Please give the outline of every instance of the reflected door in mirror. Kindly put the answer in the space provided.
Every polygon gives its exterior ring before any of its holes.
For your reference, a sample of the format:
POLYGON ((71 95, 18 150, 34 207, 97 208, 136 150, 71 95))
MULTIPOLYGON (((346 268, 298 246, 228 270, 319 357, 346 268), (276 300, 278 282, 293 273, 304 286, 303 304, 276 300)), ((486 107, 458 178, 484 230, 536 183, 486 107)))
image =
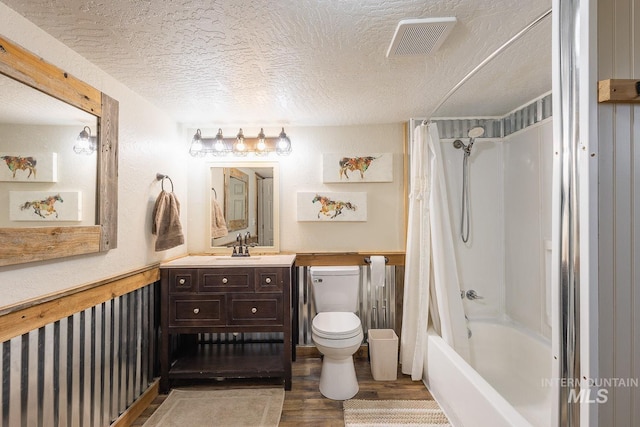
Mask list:
POLYGON ((263 178, 257 180, 257 186, 258 190, 257 195, 258 221, 258 229, 260 230, 258 236, 258 245, 263 246, 273 246, 274 242, 273 211, 273 178, 263 178))
POLYGON ((249 182, 247 174, 236 168, 225 168, 224 174, 225 176, 225 213, 228 231, 235 231, 247 228, 248 224, 248 190, 249 182))

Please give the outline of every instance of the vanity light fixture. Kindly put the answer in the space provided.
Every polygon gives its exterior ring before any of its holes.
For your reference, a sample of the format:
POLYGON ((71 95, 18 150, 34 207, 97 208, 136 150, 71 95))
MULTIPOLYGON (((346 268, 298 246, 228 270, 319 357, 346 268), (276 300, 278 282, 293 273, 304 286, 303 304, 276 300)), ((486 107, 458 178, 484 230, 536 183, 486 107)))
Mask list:
POLYGON ((97 150, 97 137, 91 135, 91 130, 89 126, 85 126, 79 134, 73 147, 74 152, 78 154, 84 154, 89 155, 93 153, 97 150))
POLYGON ((288 155, 292 151, 291 146, 291 142, 283 128, 278 137, 269 137, 265 136, 263 128, 261 128, 260 132, 256 138, 246 138, 241 128, 235 138, 224 137, 220 128, 215 137, 211 138, 203 137, 199 128, 194 135, 190 146, 189 153, 195 157, 203 157, 207 155, 220 156, 224 156, 230 154, 237 156, 247 156, 249 152, 259 156, 265 156, 272 152, 275 152, 280 155, 288 155))

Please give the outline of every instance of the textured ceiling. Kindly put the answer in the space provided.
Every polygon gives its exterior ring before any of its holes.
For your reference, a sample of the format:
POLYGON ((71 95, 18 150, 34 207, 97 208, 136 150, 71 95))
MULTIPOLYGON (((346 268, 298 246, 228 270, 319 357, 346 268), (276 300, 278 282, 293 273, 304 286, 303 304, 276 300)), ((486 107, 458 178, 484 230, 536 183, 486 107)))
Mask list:
MULTIPOLYGON (((243 123, 247 125, 341 125, 398 122, 429 115, 445 94, 471 70, 506 41, 550 7, 551 0, 276 0, 270 1, 216 0, 0 0, 185 125, 201 126, 243 123), (454 16, 458 22, 439 50, 430 56, 385 57, 398 22, 403 19, 454 16)), ((550 21, 538 27, 537 36, 524 38, 518 48, 504 54, 489 68, 471 81, 437 112, 437 116, 502 115, 551 89, 550 21)))

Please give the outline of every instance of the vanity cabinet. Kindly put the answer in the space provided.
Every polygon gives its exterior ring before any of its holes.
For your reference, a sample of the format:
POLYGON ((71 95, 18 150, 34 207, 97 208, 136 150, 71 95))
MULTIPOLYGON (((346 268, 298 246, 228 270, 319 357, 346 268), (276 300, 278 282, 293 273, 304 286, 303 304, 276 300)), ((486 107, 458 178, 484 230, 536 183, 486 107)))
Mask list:
POLYGON ((282 378, 286 390, 291 390, 291 364, 295 354, 292 332, 293 319, 292 296, 295 255, 271 255, 237 260, 226 257, 202 256, 189 256, 161 265, 161 374, 160 387, 162 392, 168 392, 172 379, 266 378, 271 377, 282 378), (209 342, 202 339, 202 334, 215 333, 246 333, 250 332, 282 332, 282 340, 263 342, 221 341, 209 342))

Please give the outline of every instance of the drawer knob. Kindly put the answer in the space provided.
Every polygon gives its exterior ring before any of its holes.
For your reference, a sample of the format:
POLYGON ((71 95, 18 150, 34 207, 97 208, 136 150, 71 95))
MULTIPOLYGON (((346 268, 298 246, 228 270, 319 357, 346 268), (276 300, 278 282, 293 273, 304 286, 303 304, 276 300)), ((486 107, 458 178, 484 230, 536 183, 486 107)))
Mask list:
POLYGON ((265 281, 268 285, 269 284, 272 282, 271 277, 270 279, 269 277, 265 279, 265 281))
POLYGON ((193 314, 198 314, 200 310, 198 309, 200 308, 194 308, 193 312, 195 313, 193 314))
POLYGON ((258 311, 256 307, 253 307, 251 310, 251 312, 254 314, 258 312, 256 311, 258 311))
POLYGON ((181 285, 183 285, 187 282, 186 281, 184 278, 180 278, 182 279, 179 279, 178 283, 181 285))
POLYGON ((223 285, 224 284, 228 283, 228 280, 225 276, 222 280, 223 285))

